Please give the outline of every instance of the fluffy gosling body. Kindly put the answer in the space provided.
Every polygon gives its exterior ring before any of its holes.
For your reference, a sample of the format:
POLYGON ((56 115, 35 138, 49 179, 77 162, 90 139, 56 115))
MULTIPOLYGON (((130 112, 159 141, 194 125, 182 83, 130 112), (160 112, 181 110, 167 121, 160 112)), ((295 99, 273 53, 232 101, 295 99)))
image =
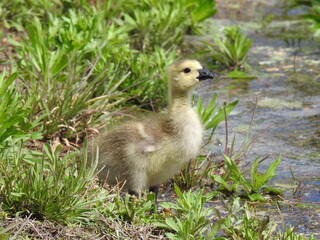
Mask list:
POLYGON ((139 193, 149 188, 154 188, 160 184, 165 182, 171 178, 187 163, 198 155, 201 146, 203 135, 203 129, 199 117, 192 107, 191 97, 194 89, 199 83, 199 81, 210 78, 214 78, 215 74, 203 68, 198 61, 192 60, 181 60, 168 67, 169 106, 166 114, 159 114, 140 120, 127 122, 106 133, 102 134, 92 141, 94 148, 99 145, 99 160, 98 169, 102 169, 98 175, 101 180, 106 180, 108 184, 114 185, 123 182, 124 188, 130 192, 139 193))

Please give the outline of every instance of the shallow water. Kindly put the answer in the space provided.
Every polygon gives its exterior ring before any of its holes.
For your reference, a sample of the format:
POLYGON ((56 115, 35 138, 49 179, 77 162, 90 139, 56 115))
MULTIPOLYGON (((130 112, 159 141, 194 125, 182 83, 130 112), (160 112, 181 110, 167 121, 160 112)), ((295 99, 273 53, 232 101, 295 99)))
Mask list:
MULTIPOLYGON (((248 135, 250 139, 255 139, 254 144, 247 153, 245 158, 248 163, 258 156, 271 156, 262 165, 262 171, 273 161, 281 155, 282 160, 277 171, 278 177, 274 180, 273 184, 286 190, 284 198, 288 201, 282 205, 281 214, 275 214, 275 219, 279 220, 284 219, 285 225, 297 226, 298 232, 320 236, 320 53, 319 44, 312 41, 301 30, 307 27, 295 28, 296 20, 293 15, 303 13, 303 9, 290 12, 264 30, 258 30, 261 25, 257 20, 262 18, 255 15, 272 14, 279 16, 285 12, 283 6, 276 5, 276 1, 258 1, 260 5, 249 5, 257 11, 248 11, 248 15, 235 7, 230 10, 225 5, 217 4, 223 9, 217 17, 212 20, 211 27, 219 29, 224 26, 234 23, 242 25, 249 37, 254 39, 254 43, 250 53, 249 62, 253 69, 253 74, 258 77, 252 80, 244 79, 227 79, 223 78, 203 83, 198 90, 200 96, 208 102, 213 94, 217 93, 221 102, 230 102, 238 98, 239 104, 228 119, 229 139, 236 133, 236 146, 239 148, 248 135), (279 26, 287 26, 288 31, 281 27, 279 31, 279 26), (228 10, 237 14, 228 14, 228 10), (226 15, 233 18, 225 19, 226 15), (250 118, 254 115, 252 123, 250 118), (291 20, 287 20, 289 16, 291 20)), ((214 140, 209 149, 214 152, 224 151, 225 143, 225 126, 221 125, 216 131, 214 140)), ((253 1, 240 1, 244 4, 253 1)), ((271 206, 269 212, 274 211, 271 206)))

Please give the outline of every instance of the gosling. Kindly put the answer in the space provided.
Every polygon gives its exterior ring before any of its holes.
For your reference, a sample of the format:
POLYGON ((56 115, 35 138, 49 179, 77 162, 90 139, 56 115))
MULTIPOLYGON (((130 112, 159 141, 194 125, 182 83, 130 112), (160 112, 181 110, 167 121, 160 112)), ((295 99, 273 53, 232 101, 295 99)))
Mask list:
POLYGON ((160 114, 136 121, 132 121, 122 124, 111 131, 100 135, 91 142, 91 149, 93 149, 91 155, 95 153, 96 146, 98 146, 99 159, 97 168, 102 170, 98 173, 99 179, 105 181, 112 186, 123 182, 123 189, 128 190, 130 194, 140 195, 144 190, 148 189, 157 193, 158 189, 158 185, 167 181, 180 171, 182 167, 197 156, 202 143, 203 133, 203 129, 199 117, 192 107, 192 96, 194 89, 202 80, 215 78, 215 73, 205 70, 197 60, 181 60, 169 66, 168 73, 169 106, 166 114, 160 114))

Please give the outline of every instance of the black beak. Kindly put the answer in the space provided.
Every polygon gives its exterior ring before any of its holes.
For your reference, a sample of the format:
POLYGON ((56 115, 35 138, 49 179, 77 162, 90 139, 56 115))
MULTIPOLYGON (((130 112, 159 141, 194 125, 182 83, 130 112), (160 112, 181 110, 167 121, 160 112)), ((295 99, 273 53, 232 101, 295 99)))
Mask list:
POLYGON ((201 81, 203 80, 210 79, 214 79, 217 75, 217 74, 208 70, 204 69, 198 69, 199 75, 197 78, 198 79, 201 81))

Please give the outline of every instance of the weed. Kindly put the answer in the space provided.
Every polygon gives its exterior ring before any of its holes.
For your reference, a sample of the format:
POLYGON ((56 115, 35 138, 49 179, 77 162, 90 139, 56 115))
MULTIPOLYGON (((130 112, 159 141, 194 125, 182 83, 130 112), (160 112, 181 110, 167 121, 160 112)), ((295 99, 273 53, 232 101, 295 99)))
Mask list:
POLYGON ((241 203, 239 198, 236 198, 229 201, 228 203, 226 200, 221 200, 225 208, 229 214, 224 218, 216 208, 215 211, 219 221, 215 221, 215 225, 209 233, 209 236, 215 236, 220 229, 223 232, 226 238, 217 238, 220 239, 239 239, 266 240, 291 239, 312 240, 313 238, 312 236, 307 238, 295 233, 294 228, 287 229, 284 233, 279 232, 277 225, 275 222, 270 221, 269 217, 267 216, 262 217, 257 215, 254 207, 250 206, 246 203, 242 204, 241 203))
POLYGON ((214 226, 210 234, 213 235, 217 234, 217 230, 221 230, 226 237, 231 237, 231 239, 270 239, 270 238, 275 230, 276 225, 270 226, 269 223, 269 217, 260 218, 255 215, 254 209, 249 207, 246 202, 242 207, 241 205, 240 198, 236 198, 229 201, 225 200, 222 200, 222 204, 227 211, 227 216, 223 217, 217 209, 215 209, 216 216, 218 217, 218 221, 216 221, 214 226))
POLYGON ((196 186, 200 186, 201 187, 208 183, 208 178, 209 180, 212 173, 217 167, 213 162, 211 157, 209 156, 200 156, 195 159, 191 160, 187 166, 181 170, 180 174, 175 177, 174 182, 180 186, 181 187, 187 188, 191 188, 196 186))
POLYGON ((154 193, 150 193, 143 197, 137 198, 128 194, 124 194, 122 197, 119 193, 117 194, 110 195, 106 197, 111 200, 102 208, 100 212, 101 212, 106 216, 111 216, 112 218, 116 217, 124 221, 131 222, 132 224, 136 224, 140 223, 149 224, 153 222, 157 217, 156 210, 155 195, 154 193))
POLYGON ((310 27, 316 37, 319 37, 320 35, 320 6, 319 1, 309 0, 294 0, 292 5, 291 8, 297 7, 302 5, 307 7, 308 11, 306 14, 302 15, 302 17, 310 22, 310 27))
POLYGON ((29 100, 28 102, 23 102, 21 94, 16 90, 16 86, 15 82, 17 78, 17 72, 12 72, 7 74, 5 70, 0 76, 0 123, 1 121, 0 130, 0 153, 11 142, 22 140, 38 139, 41 138, 41 133, 37 131, 29 132, 35 129, 40 123, 41 117, 32 121, 31 122, 28 118, 32 110, 32 104, 29 100))
POLYGON ((35 18, 33 23, 28 26, 29 39, 25 39, 22 43, 10 40, 17 48, 19 61, 17 63, 20 77, 26 90, 26 99, 29 99, 33 110, 32 114, 37 116, 41 113, 45 115, 42 125, 44 137, 49 139, 54 135, 64 137, 77 137, 85 132, 88 126, 100 125, 102 120, 106 123, 106 119, 99 118, 103 112, 110 112, 114 109, 120 108, 129 98, 134 103, 140 105, 162 99, 166 92, 165 74, 163 70, 165 65, 173 61, 176 51, 169 52, 157 47, 152 54, 139 53, 131 48, 128 43, 116 44, 120 41, 126 41, 126 34, 122 35, 117 33, 125 30, 111 28, 106 31, 103 23, 102 14, 98 13, 90 17, 86 17, 80 12, 69 11, 69 17, 52 17, 51 21, 47 26, 41 24, 39 19, 35 18))
POLYGON ((121 1, 114 5, 111 1, 97 2, 91 5, 87 1, 77 0, 71 5, 66 1, 59 3, 48 1, 37 1, 30 0, 19 6, 18 1, 14 1, 12 6, 2 3, 1 10, 9 14, 6 19, 27 29, 28 35, 21 41, 15 41, 10 38, 10 43, 16 47, 17 52, 15 56, 18 75, 23 84, 23 89, 26 93, 25 101, 29 101, 32 111, 30 115, 39 118, 40 113, 45 118, 40 122, 44 138, 49 139, 57 136, 63 138, 67 137, 77 141, 90 128, 107 124, 108 118, 113 111, 119 112, 124 103, 130 99, 129 104, 159 106, 158 102, 162 102, 166 93, 166 87, 164 67, 175 59, 176 51, 182 40, 187 27, 191 25, 188 13, 190 11, 203 12, 200 19, 193 17, 192 24, 197 24, 216 12, 211 9, 203 10, 196 0, 185 5, 183 1, 169 1, 163 4, 153 0, 149 0, 142 2, 129 2, 121 1), (27 17, 25 21, 16 16, 18 12, 27 17), (10 7, 16 8, 10 16, 10 7), (31 7, 32 11, 28 12, 26 6, 31 7), (145 51, 140 53, 136 49, 145 51), (37 15, 31 19, 32 14, 37 15))
POLYGON ((146 53, 132 54, 132 56, 126 58, 124 65, 128 68, 127 70, 130 74, 127 79, 119 87, 120 92, 127 92, 130 96, 134 96, 134 99, 132 99, 136 105, 141 106, 147 105, 147 109, 150 105, 156 109, 159 109, 159 107, 163 107, 166 102, 167 89, 166 72, 165 70, 167 65, 173 62, 176 57, 176 51, 169 51, 162 48, 156 47, 152 53, 146 53))
POLYGON ((2 26, 0 26, 9 29, 14 29, 19 31, 23 31, 25 27, 33 21, 34 17, 38 17, 44 23, 48 23, 50 15, 59 15, 69 11, 69 9, 81 9, 86 10, 91 8, 89 1, 83 0, 78 0, 72 1, 72 5, 69 1, 64 0, 60 1, 42 0, 23 0, 25 1, 17 0, 13 0, 9 2, 7 1, 0 1, 0 13, 2 26))
MULTIPOLYGON (((262 194, 261 196, 262 189, 266 187, 266 185, 269 181, 271 179, 276 176, 275 173, 276 169, 280 162, 280 158, 274 161, 262 175, 258 170, 258 167, 260 162, 259 158, 256 158, 251 168, 251 182, 245 176, 245 174, 240 171, 239 167, 232 158, 224 154, 223 155, 225 160, 226 168, 226 172, 222 177, 218 175, 212 175, 212 177, 216 182, 220 184, 224 192, 228 194, 233 194, 239 191, 241 186, 246 193, 244 196, 248 197, 252 201, 258 201, 256 200, 264 201, 262 194)), ((273 191, 270 188, 269 191, 273 191)))
POLYGON ((174 231, 174 233, 165 233, 171 239, 209 239, 203 234, 209 226, 210 227, 211 223, 210 219, 212 219, 212 208, 204 206, 206 202, 213 197, 213 194, 204 195, 202 191, 196 192, 189 191, 182 193, 177 185, 174 186, 177 196, 176 203, 167 202, 160 205, 166 209, 171 209, 175 212, 175 216, 166 216, 165 220, 156 224, 159 227, 169 229, 174 231))
POLYGON ((180 46, 183 41, 185 32, 191 29, 196 30, 199 25, 199 23, 212 16, 216 13, 215 5, 215 1, 207 0, 190 0, 192 1, 180 0, 176 1, 170 0, 163 2, 152 0, 145 0, 136 6, 131 12, 129 11, 124 14, 124 24, 130 26, 132 30, 130 32, 133 37, 133 46, 137 49, 144 51, 148 51, 153 50, 155 46, 164 48, 165 49, 170 49, 174 46, 180 46))
POLYGON ((297 181, 297 180, 291 167, 289 167, 289 168, 291 175, 293 183, 292 184, 292 196, 295 198, 300 198, 302 196, 304 188, 305 188, 306 184, 301 181, 297 181))
POLYGON ((124 15, 125 19, 125 23, 129 25, 133 29, 130 34, 134 36, 134 40, 133 44, 134 48, 144 51, 148 51, 158 44, 161 47, 169 49, 174 44, 180 45, 182 42, 185 29, 185 25, 187 18, 187 16, 181 12, 184 10, 179 3, 179 0, 175 7, 173 7, 168 4, 164 4, 160 2, 156 2, 152 0, 148 1, 145 1, 145 6, 142 6, 141 9, 134 9, 132 15, 128 14, 124 15), (169 31, 171 33, 169 37, 168 35, 169 31))
POLYGON ((44 137, 49 138, 58 132, 63 136, 67 132, 76 133, 80 130, 85 130, 91 111, 93 114, 107 109, 113 103, 116 96, 118 103, 128 100, 129 96, 123 93, 119 94, 116 87, 128 78, 128 73, 119 71, 121 60, 115 59, 126 50, 125 46, 121 47, 112 47, 101 40, 102 36, 99 33, 103 24, 97 26, 97 22, 101 21, 97 15, 82 21, 74 12, 70 12, 70 18, 55 18, 48 27, 41 25, 39 20, 35 18, 33 24, 28 26, 29 38, 22 43, 14 42, 18 47, 19 59, 18 63, 19 75, 26 90, 26 98, 30 100, 34 115, 41 113, 45 115, 42 124, 44 137), (114 64, 105 65, 105 61, 110 61, 114 64), (85 37, 92 44, 86 44, 85 37), (96 96, 106 95, 106 96, 98 98, 96 96))
POLYGON ((275 239, 284 240, 314 240, 314 238, 312 234, 310 237, 306 237, 302 234, 297 234, 295 233, 296 229, 295 227, 291 227, 287 229, 286 230, 284 233, 278 233, 278 237, 277 235, 275 239))
POLYGON ((191 25, 190 27, 193 32, 199 33, 199 27, 200 29, 202 25, 198 24, 216 14, 217 10, 216 8, 215 10, 215 1, 209 0, 192 1, 188 1, 184 0, 184 4, 189 5, 190 16, 191 20, 191 25))
POLYGON ((253 40, 248 39, 246 35, 242 33, 240 27, 236 25, 224 28, 224 35, 221 39, 217 36, 214 36, 215 45, 208 43, 204 43, 207 45, 209 54, 214 60, 223 65, 227 66, 231 70, 242 70, 250 68, 246 61, 248 52, 252 45, 253 40))
POLYGON ((62 148, 60 144, 54 149, 49 145, 44 145, 44 150, 43 154, 27 152, 17 145, 11 150, 1 154, 0 158, 0 181, 2 186, 0 193, 4 209, 14 214, 19 212, 22 216, 32 214, 33 218, 42 219, 50 219, 62 222, 72 221, 81 221, 87 218, 82 218, 90 211, 90 207, 102 200, 97 189, 87 187, 93 184, 93 179, 96 163, 88 167, 86 159, 86 152, 83 153, 79 166, 78 163, 79 152, 68 153, 61 157, 61 152, 62 148))
POLYGON ((38 17, 45 24, 51 21, 50 16, 66 15, 71 10, 75 10, 83 13, 86 17, 100 12, 105 20, 108 26, 115 26, 120 29, 122 25, 127 29, 125 32, 130 34, 133 46, 137 49, 147 51, 152 50, 156 47, 162 47, 167 50, 173 47, 178 46, 182 43, 184 34, 191 29, 195 31, 201 27, 199 23, 212 16, 216 13, 215 5, 215 1, 209 0, 180 0, 176 1, 170 0, 162 2, 152 0, 138 1, 119 1, 115 2, 111 0, 103 1, 92 1, 77 0, 72 2, 72 4, 68 1, 62 1, 58 2, 43 0, 39 1, 31 0, 24 1, 14 0, 9 4, 0 2, 0 11, 2 14, 2 19, 6 28, 14 28, 22 31, 24 27, 32 22, 34 16, 38 17))
POLYGON ((196 108, 202 122, 205 130, 211 130, 211 134, 209 135, 208 140, 209 141, 211 140, 212 136, 218 125, 220 123, 225 120, 226 116, 228 116, 238 103, 238 101, 237 100, 232 102, 228 104, 225 103, 223 106, 218 107, 216 100, 217 100, 217 95, 214 95, 209 103, 205 108, 203 105, 203 103, 201 98, 198 99, 197 107, 196 108))

